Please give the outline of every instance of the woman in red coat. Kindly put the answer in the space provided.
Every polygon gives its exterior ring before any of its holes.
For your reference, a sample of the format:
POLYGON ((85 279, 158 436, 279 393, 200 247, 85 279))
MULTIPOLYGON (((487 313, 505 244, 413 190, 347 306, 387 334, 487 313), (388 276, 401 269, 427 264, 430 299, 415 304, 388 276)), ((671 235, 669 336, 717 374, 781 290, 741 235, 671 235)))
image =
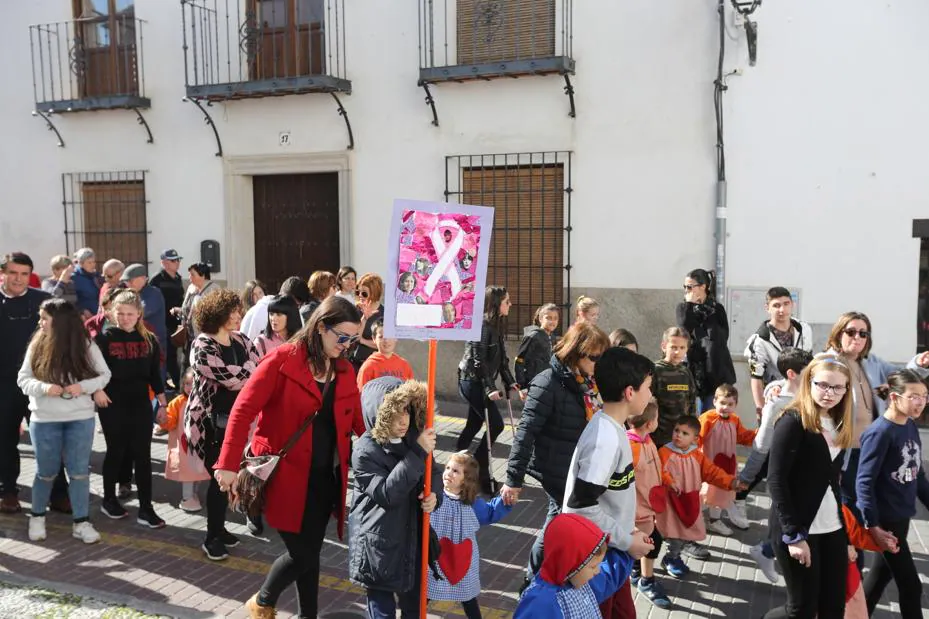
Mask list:
POLYGON ((300 617, 316 617, 320 554, 330 515, 337 517, 338 533, 342 538, 352 431, 359 435, 365 431, 354 369, 342 356, 359 338, 360 313, 351 303, 340 297, 332 297, 322 303, 290 343, 284 344, 264 358, 238 397, 229 419, 220 456, 214 468, 214 475, 221 489, 232 488, 253 420, 257 417, 257 426, 251 442, 251 452, 256 455, 277 454, 309 415, 316 415, 313 422, 279 464, 267 489, 264 515, 269 525, 278 530, 287 550, 273 564, 261 589, 245 604, 252 618, 272 617, 279 596, 290 584, 296 582, 300 617))

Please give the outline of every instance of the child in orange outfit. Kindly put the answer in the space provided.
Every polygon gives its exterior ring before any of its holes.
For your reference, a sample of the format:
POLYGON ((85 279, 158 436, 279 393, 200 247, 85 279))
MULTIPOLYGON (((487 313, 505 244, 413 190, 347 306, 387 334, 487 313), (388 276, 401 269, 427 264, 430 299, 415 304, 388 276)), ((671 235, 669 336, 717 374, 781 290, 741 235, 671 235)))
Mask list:
MULTIPOLYGON (((713 402, 714 409, 703 413, 699 419, 701 427, 699 441, 705 456, 729 475, 735 475, 737 470, 736 445, 752 445, 756 432, 744 427, 735 411, 738 404, 738 391, 733 385, 723 384, 716 389, 713 402)), ((721 519, 722 511, 726 510, 731 524, 745 531, 749 524, 728 511, 735 499, 735 492, 727 489, 722 489, 705 484, 703 489, 704 501, 708 508, 709 521, 707 525, 708 530, 724 536, 731 535, 733 531, 721 519)))
POLYGON ((635 527, 651 537, 654 547, 646 556, 634 563, 631 578, 632 584, 658 608, 668 608, 672 605, 663 587, 654 574, 654 563, 661 549, 662 535, 656 527, 656 514, 667 509, 667 492, 662 481, 662 465, 658 454, 658 450, 649 435, 657 429, 659 412, 657 402, 653 400, 645 409, 642 415, 630 419, 627 423, 630 427, 627 431, 627 436, 630 442, 635 473, 637 501, 635 527))
POLYGON ((168 404, 165 419, 160 427, 168 432, 167 454, 165 464, 165 479, 182 482, 182 500, 179 506, 183 511, 191 513, 200 511, 202 507, 196 492, 197 482, 210 480, 210 476, 200 460, 182 448, 183 434, 183 417, 189 396, 193 386, 194 370, 190 367, 184 374, 181 381, 182 386, 181 393, 168 404))
POLYGON ((706 530, 702 515, 700 492, 703 482, 725 489, 736 489, 739 483, 733 475, 725 472, 706 457, 696 444, 700 429, 700 421, 695 417, 686 414, 676 422, 673 432, 672 442, 659 449, 664 484, 668 489, 668 508, 657 514, 657 525, 667 541, 668 551, 661 561, 662 567, 674 578, 684 578, 690 570, 679 556, 686 542, 701 542, 706 536, 706 530))

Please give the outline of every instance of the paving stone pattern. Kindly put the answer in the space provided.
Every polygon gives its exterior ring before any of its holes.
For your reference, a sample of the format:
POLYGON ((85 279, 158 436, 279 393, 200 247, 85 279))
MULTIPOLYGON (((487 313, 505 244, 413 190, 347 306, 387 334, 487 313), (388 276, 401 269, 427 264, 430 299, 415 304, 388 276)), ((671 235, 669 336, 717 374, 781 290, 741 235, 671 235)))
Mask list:
MULTIPOLYGON (((205 513, 187 514, 177 508, 181 485, 162 478, 166 437, 153 438, 155 507, 169 527, 153 532, 134 523, 136 500, 126 502, 131 518, 115 522, 100 514, 101 471, 105 442, 99 432, 94 443, 91 512, 93 522, 103 536, 103 542, 89 547, 70 537, 70 518, 49 512, 47 541, 36 543, 28 541, 26 516, 0 516, 0 581, 42 582, 53 589, 75 591, 156 614, 195 618, 247 616, 242 605, 260 586, 271 562, 283 551, 283 544, 273 530, 258 538, 250 537, 240 516, 231 514, 228 528, 243 541, 225 562, 208 562, 200 549, 206 526, 205 513)), ((753 527, 728 538, 712 535, 707 540, 714 558, 706 562, 688 560, 693 571, 685 581, 676 581, 657 571, 674 603, 672 610, 659 610, 641 595, 636 598, 639 618, 728 617, 759 617, 768 609, 784 601, 784 586, 769 584, 746 552, 762 536, 770 500, 764 493, 754 494, 748 512, 753 527)), ((529 549, 546 512, 546 499, 537 484, 529 482, 518 507, 506 520, 479 533, 483 590, 480 601, 486 619, 511 617, 529 549)), ((320 591, 320 612, 331 617, 340 610, 363 614, 365 593, 347 580, 347 544, 337 538, 331 522, 322 556, 323 572, 320 591)), ((439 463, 455 449, 455 439, 463 427, 466 410, 459 402, 441 403, 441 414, 437 419, 439 463)), ((911 531, 910 540, 924 584, 929 582, 929 525, 924 511, 911 531)), ((31 447, 23 442, 21 498, 27 508, 34 465, 31 447)), ((494 450, 496 478, 501 480, 512 436, 507 426, 494 450)), ((458 604, 433 602, 429 614, 436 617, 463 617, 458 604)), ((873 616, 881 619, 900 616, 892 587, 884 596, 886 603, 873 616)), ((280 617, 291 617, 296 610, 293 587, 280 599, 280 617)))

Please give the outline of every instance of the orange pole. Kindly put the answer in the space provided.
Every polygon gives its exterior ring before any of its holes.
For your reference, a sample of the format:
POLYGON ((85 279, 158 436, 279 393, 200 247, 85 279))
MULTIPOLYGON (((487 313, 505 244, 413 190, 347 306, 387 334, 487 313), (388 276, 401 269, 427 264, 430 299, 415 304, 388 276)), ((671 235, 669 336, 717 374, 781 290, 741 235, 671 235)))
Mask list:
MULTIPOLYGON (((430 537, 430 516, 427 512, 423 516, 422 540, 420 610, 420 619, 427 619, 427 594, 429 545, 430 537)), ((427 393, 426 428, 432 428, 434 424, 435 398, 435 384, 437 343, 436 339, 430 339, 429 344, 427 384, 427 393)), ((424 486, 424 497, 428 497, 432 490, 432 454, 429 454, 426 459, 424 486)))

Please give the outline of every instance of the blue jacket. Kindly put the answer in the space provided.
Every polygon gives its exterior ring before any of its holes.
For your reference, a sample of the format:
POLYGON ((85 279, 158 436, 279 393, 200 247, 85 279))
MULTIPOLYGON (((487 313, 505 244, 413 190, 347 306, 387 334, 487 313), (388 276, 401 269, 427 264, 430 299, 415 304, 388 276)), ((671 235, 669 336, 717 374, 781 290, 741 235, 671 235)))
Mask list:
POLYGON ((144 310, 144 320, 150 324, 153 328, 154 333, 162 350, 167 351, 167 340, 166 313, 164 297, 161 290, 150 285, 145 285, 140 292, 140 296, 144 310))
POLYGON ((581 619, 602 617, 598 605, 614 594, 629 577, 633 562, 631 556, 624 552, 610 548, 600 566, 601 572, 580 589, 575 589, 569 584, 560 586, 544 581, 538 573, 520 599, 514 615, 514 619, 581 619))
POLYGON ((79 312, 86 310, 95 316, 98 312, 99 307, 100 283, 99 276, 95 273, 89 273, 78 266, 72 275, 72 279, 77 297, 77 308, 79 312))

